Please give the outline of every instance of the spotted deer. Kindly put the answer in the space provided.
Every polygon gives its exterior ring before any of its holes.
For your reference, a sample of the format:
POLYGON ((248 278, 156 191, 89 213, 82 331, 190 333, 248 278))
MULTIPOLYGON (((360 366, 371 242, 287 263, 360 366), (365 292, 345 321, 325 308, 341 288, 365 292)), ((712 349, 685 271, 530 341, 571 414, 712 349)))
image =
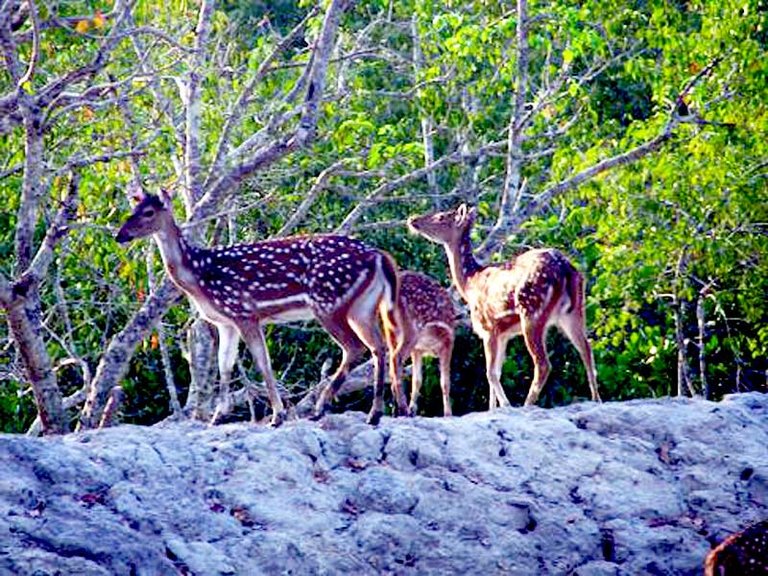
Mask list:
MULTIPOLYGON (((412 372, 411 396, 409 407, 411 414, 416 413, 422 382, 422 359, 426 356, 438 357, 444 416, 452 415, 450 399, 450 365, 454 342, 455 320, 456 315, 453 303, 447 291, 438 283, 428 276, 417 272, 405 271, 400 274, 400 294, 399 299, 402 335, 402 341, 400 346, 399 363, 410 355, 412 372)), ((400 368, 391 377, 396 378, 400 368)))
POLYGON ((483 340, 486 363, 486 373, 490 389, 489 400, 490 408, 510 405, 500 381, 508 340, 522 333, 527 348, 534 362, 534 376, 524 405, 535 405, 551 370, 545 339, 548 328, 554 324, 576 347, 584 364, 593 400, 600 401, 591 347, 587 337, 584 304, 584 278, 562 253, 553 249, 536 249, 527 251, 500 265, 481 266, 474 257, 470 237, 470 230, 477 211, 463 204, 456 209, 409 218, 409 229, 434 242, 442 244, 447 255, 454 286, 469 306, 473 330, 483 340))
POLYGON ((740 532, 730 535, 718 546, 709 552, 705 560, 705 576, 756 576, 768 574, 768 519, 752 525, 740 532))
MULTIPOLYGON (((228 247, 206 248, 193 245, 185 239, 173 216, 170 195, 163 190, 160 195, 139 193, 136 206, 117 234, 116 239, 120 244, 151 234, 158 245, 165 268, 172 280, 190 300, 203 318, 215 326, 218 332, 218 365, 220 376, 219 411, 225 413, 229 407, 229 386, 240 339, 244 340, 265 381, 272 410, 272 425, 282 424, 287 413, 278 392, 263 331, 263 324, 316 319, 343 350, 341 363, 316 403, 315 416, 321 416, 335 396, 354 362, 368 350, 372 353, 375 367, 373 404, 367 420, 376 425, 382 414, 388 338, 384 337, 383 326, 396 335, 399 330, 397 300, 399 293, 398 270, 392 257, 355 239, 338 235, 302 235, 228 247)), ((400 413, 408 415, 408 408, 399 382, 392 381, 392 390, 400 413)), ((397 349, 389 357, 396 357, 397 349)), ((393 345, 400 341, 396 336, 393 345)))

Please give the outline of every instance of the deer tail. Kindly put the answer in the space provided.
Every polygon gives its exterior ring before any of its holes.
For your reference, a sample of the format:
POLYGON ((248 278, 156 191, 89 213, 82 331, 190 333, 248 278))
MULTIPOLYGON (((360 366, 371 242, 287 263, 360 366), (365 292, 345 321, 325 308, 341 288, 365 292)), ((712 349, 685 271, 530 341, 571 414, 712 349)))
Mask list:
POLYGON ((574 266, 569 263, 566 275, 566 293, 569 299, 569 304, 565 312, 571 312, 575 310, 584 310, 584 305, 585 295, 584 280, 583 276, 574 266))
POLYGON ((385 282, 385 291, 380 306, 381 314, 385 335, 390 349, 394 351, 401 339, 402 331, 402 321, 399 302, 400 298, 400 279, 397 265, 393 257, 387 253, 382 252, 381 268, 385 282))

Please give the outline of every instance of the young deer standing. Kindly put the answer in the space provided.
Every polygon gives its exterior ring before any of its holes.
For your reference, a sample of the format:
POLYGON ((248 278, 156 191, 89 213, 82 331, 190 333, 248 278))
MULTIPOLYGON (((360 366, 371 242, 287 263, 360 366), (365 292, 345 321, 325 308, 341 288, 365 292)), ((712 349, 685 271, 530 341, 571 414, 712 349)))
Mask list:
MULTIPOLYGON (((402 341, 398 362, 410 355, 412 367, 412 378, 411 395, 409 407, 412 414, 416 413, 417 405, 422 382, 422 357, 433 356, 438 358, 439 363, 444 415, 448 416, 452 415, 450 400, 450 365, 454 341, 455 321, 455 311, 453 303, 447 291, 430 277, 417 272, 405 271, 400 274, 400 295, 399 300, 402 335, 402 341)), ((399 371, 398 367, 391 377, 396 378, 399 371)))
POLYGON ((432 241, 442 244, 447 254, 455 287, 469 306, 473 331, 483 339, 486 362, 486 372, 490 389, 490 408, 510 405, 500 381, 507 343, 512 337, 522 333, 535 366, 533 380, 524 405, 536 404, 551 369, 546 347, 546 331, 552 325, 556 325, 578 350, 586 370, 593 401, 600 401, 591 349, 587 336, 584 305, 584 279, 563 254, 553 249, 530 250, 501 265, 481 266, 474 257, 470 240, 470 231, 476 212, 463 204, 454 210, 413 217, 409 221, 409 228, 432 241))
MULTIPOLYGON (((263 332, 263 324, 316 318, 342 349, 342 362, 316 404, 316 414, 320 417, 333 399, 353 363, 368 349, 373 354, 375 370, 373 406, 367 420, 375 425, 382 414, 387 344, 390 339, 395 347, 401 340, 396 336, 385 339, 379 320, 383 322, 388 331, 399 334, 397 306, 399 283, 396 264, 389 255, 352 238, 335 235, 298 236, 219 248, 203 248, 187 244, 173 218, 170 196, 163 191, 160 196, 140 194, 133 212, 115 237, 121 243, 152 234, 157 243, 167 272, 174 282, 188 297, 202 316, 216 327, 219 336, 218 361, 221 383, 219 412, 227 412, 229 405, 229 383, 238 351, 239 337, 245 341, 265 381, 273 413, 272 424, 278 426, 285 418, 284 405, 278 393, 263 332)), ((407 415, 408 409, 399 382, 393 380, 392 389, 400 412, 407 415)))

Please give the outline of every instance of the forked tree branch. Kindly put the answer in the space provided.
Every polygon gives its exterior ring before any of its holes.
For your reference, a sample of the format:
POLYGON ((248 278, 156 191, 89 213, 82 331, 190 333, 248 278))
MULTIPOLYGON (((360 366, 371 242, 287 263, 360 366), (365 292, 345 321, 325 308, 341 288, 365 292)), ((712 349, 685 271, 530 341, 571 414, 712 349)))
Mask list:
POLYGON ((39 21, 36 7, 33 0, 27 0, 28 13, 32 26, 32 39, 33 45, 27 69, 25 73, 19 80, 17 86, 21 89, 25 89, 25 84, 32 80, 39 56, 40 44, 40 32, 39 21))

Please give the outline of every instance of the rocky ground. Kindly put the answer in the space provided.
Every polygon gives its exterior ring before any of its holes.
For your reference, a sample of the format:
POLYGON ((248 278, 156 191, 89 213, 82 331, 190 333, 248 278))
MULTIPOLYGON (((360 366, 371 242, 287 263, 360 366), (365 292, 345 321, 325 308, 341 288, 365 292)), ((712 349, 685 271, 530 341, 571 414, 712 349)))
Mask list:
POLYGON ((448 419, 385 419, 376 429, 366 425, 360 412, 329 416, 320 422, 294 421, 276 430, 243 423, 210 428, 187 422, 147 428, 128 426, 55 438, 0 436, 0 575, 180 575, 321 574, 644 575, 700 575, 705 554, 728 533, 768 516, 768 396, 755 393, 729 397, 720 403, 672 399, 577 405, 551 410, 515 408, 448 419))

